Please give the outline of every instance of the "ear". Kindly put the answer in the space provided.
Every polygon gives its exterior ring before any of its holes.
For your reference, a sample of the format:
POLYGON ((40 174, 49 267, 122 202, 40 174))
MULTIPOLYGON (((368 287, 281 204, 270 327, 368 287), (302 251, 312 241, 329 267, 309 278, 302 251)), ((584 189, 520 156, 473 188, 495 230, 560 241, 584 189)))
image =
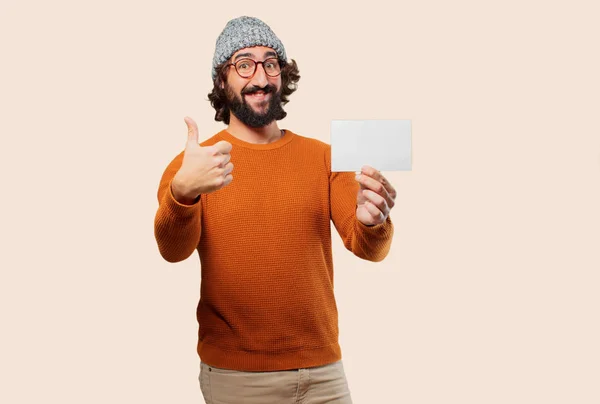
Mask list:
POLYGON ((225 82, 227 78, 222 70, 221 72, 220 70, 219 74, 220 88, 223 90, 225 87, 225 82))

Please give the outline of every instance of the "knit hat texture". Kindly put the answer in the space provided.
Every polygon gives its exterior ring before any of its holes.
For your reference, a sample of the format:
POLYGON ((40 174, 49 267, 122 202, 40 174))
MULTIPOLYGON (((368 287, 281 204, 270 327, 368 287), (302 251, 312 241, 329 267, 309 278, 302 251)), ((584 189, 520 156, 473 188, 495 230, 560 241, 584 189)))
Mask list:
POLYGON ((212 74, 213 82, 217 75, 216 67, 227 60, 237 51, 246 47, 261 46, 273 48, 281 60, 285 61, 287 60, 284 46, 268 25, 256 17, 242 16, 229 21, 217 39, 212 68, 212 74))

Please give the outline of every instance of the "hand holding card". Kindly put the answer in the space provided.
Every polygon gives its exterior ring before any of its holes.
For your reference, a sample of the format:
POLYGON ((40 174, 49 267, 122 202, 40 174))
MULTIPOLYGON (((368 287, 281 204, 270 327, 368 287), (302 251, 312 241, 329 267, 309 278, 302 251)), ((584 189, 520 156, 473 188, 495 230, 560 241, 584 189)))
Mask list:
POLYGON ((395 203, 396 191, 392 185, 379 170, 385 170, 390 171, 411 169, 411 120, 333 120, 331 124, 331 168, 332 172, 354 171, 359 173, 356 178, 360 185, 357 195, 356 219, 366 226, 374 226, 385 222, 395 203))
POLYGON ((360 185, 357 195, 357 205, 356 216, 359 221, 367 226, 373 226, 385 222, 389 214, 395 203, 396 193, 395 189, 381 173, 372 167, 368 166, 363 166, 360 174, 356 175, 356 179, 360 185))

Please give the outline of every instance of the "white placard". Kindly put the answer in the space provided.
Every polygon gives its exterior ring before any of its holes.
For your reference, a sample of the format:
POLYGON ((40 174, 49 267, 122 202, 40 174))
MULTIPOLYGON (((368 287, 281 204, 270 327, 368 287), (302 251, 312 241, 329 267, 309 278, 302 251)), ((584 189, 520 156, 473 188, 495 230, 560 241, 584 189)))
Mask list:
POLYGON ((364 165, 368 165, 380 171, 410 171, 412 164, 411 131, 411 120, 331 120, 331 170, 335 172, 348 171, 359 172, 364 165))

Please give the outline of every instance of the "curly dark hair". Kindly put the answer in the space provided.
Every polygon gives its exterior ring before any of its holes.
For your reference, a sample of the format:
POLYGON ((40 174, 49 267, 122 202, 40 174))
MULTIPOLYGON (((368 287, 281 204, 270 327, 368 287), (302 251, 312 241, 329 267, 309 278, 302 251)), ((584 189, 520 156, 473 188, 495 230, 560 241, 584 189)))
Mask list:
MULTIPOLYGON (((212 91, 207 95, 212 107, 216 110, 215 117, 215 121, 222 121, 228 125, 230 121, 230 111, 227 105, 226 89, 220 87, 222 83, 226 83, 227 71, 224 67, 230 62, 228 60, 216 67, 217 75, 213 83, 214 85, 212 91)), ((298 66, 293 58, 290 63, 280 60, 282 85, 281 90, 281 102, 283 106, 289 102, 288 96, 297 90, 297 84, 300 78, 298 66)), ((281 114, 275 118, 278 120, 284 119, 287 113, 282 110, 281 114)))

